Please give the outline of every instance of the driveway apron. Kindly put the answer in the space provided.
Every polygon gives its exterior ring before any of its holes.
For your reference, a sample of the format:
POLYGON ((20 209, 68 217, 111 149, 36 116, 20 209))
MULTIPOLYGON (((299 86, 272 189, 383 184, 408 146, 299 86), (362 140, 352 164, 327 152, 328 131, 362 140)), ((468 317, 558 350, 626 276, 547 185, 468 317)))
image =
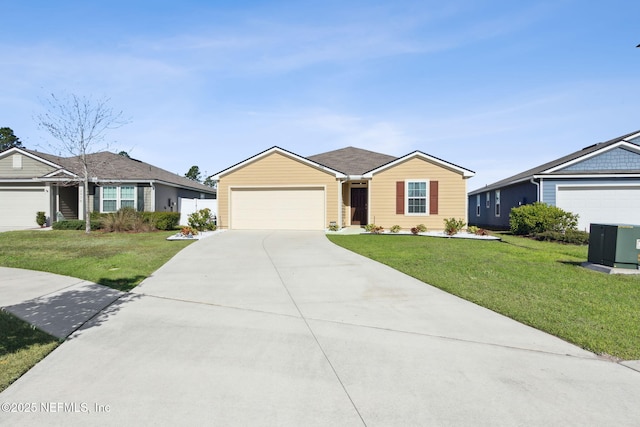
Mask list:
POLYGON ((51 354, 0 395, 1 407, 15 410, 0 415, 1 425, 147 425, 151 424, 404 426, 411 425, 538 426, 561 425, 639 425, 640 371, 606 360, 575 346, 443 292, 385 266, 331 244, 321 232, 228 231, 191 244, 108 310, 108 319, 97 315, 51 354))

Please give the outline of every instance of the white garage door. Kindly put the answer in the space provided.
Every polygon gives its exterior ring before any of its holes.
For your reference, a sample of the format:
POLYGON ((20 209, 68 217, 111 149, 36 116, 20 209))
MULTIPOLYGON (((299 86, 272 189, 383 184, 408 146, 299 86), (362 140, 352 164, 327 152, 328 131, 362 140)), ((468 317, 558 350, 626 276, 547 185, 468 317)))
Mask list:
POLYGON ((557 206, 566 211, 579 214, 579 229, 588 231, 590 223, 615 223, 640 224, 640 187, 618 186, 588 186, 584 187, 576 186, 574 187, 558 187, 557 196, 557 206))
POLYGON ((321 230, 325 228, 325 193, 323 188, 253 188, 249 189, 232 189, 231 194, 231 220, 230 229, 270 229, 293 230, 321 230))
POLYGON ((19 189, 14 189, 0 188, 0 226, 3 227, 29 228, 38 226, 36 222, 36 213, 39 211, 48 211, 48 193, 45 193, 44 188, 19 189))

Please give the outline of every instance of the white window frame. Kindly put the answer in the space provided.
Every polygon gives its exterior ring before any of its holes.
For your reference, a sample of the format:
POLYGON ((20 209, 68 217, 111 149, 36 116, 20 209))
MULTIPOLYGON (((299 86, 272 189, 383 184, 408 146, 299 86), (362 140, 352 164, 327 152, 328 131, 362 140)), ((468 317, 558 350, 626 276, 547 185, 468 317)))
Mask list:
POLYGON ((132 200, 131 198, 122 199, 122 187, 129 188, 129 187, 133 188, 133 205, 132 207, 137 210, 137 186, 132 184, 128 185, 108 185, 100 187, 100 213, 106 213, 115 212, 121 208, 123 200, 132 200), (104 188, 116 188, 116 199, 111 198, 105 199, 104 194, 104 188), (116 208, 114 211, 110 210, 104 210, 104 204, 105 200, 114 200, 116 201, 116 208))
POLYGON ((490 192, 486 192, 486 200, 485 204, 487 210, 488 209, 491 207, 491 201, 490 192))
POLYGON ((481 216, 481 198, 480 194, 477 194, 476 197, 476 216, 479 217, 481 216))
POLYGON ((430 211, 429 201, 430 193, 429 195, 430 187, 430 181, 423 179, 409 179, 405 181, 405 215, 410 216, 429 216, 429 209, 430 211), (424 197, 409 197, 409 185, 414 183, 424 183, 425 187, 425 194, 424 198, 425 202, 425 212, 409 212, 409 199, 421 199, 424 197))
POLYGON ((494 212, 496 217, 500 217, 501 212, 500 197, 500 190, 496 190, 495 193, 495 210, 494 212))

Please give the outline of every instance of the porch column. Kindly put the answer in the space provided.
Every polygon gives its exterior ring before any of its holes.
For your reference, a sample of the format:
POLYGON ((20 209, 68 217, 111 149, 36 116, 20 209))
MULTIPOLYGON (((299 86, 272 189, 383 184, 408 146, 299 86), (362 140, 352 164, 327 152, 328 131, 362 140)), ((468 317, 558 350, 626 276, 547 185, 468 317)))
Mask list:
POLYGON ((79 220, 84 220, 84 214, 85 216, 84 207, 84 200, 85 196, 84 191, 84 186, 82 185, 78 185, 78 216, 79 220))

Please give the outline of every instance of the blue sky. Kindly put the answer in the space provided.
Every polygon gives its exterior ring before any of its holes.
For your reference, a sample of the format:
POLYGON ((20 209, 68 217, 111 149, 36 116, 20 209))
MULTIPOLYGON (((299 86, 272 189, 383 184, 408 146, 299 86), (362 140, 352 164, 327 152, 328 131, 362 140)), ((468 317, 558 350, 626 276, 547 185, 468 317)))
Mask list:
POLYGON ((52 93, 111 98, 110 105, 131 119, 130 123, 106 134, 112 151, 128 150, 132 157, 184 175, 193 164, 210 175, 275 145, 305 156, 351 146, 399 156, 419 150, 477 172, 468 184, 469 191, 590 145, 640 129, 640 57, 639 2, 631 1, 402 1, 131 1, 1 1, 3 21, 0 31, 1 65, 0 126, 11 127, 27 148, 50 152, 50 137, 38 129, 35 117, 44 110, 42 100, 52 93))

